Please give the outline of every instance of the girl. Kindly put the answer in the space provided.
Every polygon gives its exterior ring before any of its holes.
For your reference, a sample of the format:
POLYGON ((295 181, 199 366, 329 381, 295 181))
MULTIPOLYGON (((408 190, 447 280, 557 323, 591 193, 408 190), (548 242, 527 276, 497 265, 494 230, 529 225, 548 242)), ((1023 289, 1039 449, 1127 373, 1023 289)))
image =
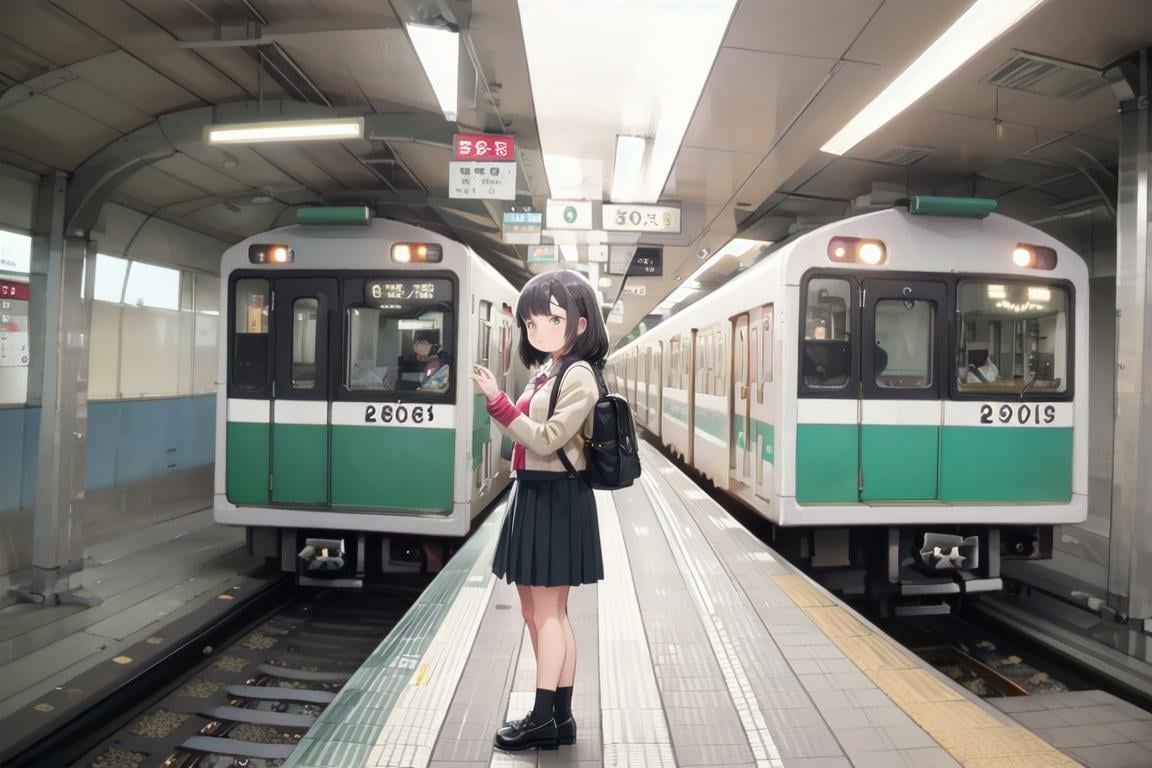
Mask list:
POLYGON ((507 723, 496 732, 495 745, 503 750, 548 749, 575 742, 576 726, 570 709, 576 657, 575 638, 566 612, 569 587, 603 579, 603 567, 594 494, 582 475, 585 465, 582 436, 600 392, 592 366, 601 367, 608 350, 608 337, 596 295, 587 280, 575 271, 558 271, 534 276, 521 291, 515 314, 520 330, 519 355, 527 367, 543 366, 516 403, 498 389, 492 372, 477 365, 473 378, 488 400, 488 410, 502 432, 515 440, 511 461, 515 475, 493 560, 493 573, 516 585, 537 661, 535 705, 525 718, 507 723), (561 449, 581 477, 571 477, 556 453, 561 449), (553 415, 548 417, 549 398, 554 387, 561 387, 553 415), (566 362, 572 362, 559 383, 555 376, 566 362))

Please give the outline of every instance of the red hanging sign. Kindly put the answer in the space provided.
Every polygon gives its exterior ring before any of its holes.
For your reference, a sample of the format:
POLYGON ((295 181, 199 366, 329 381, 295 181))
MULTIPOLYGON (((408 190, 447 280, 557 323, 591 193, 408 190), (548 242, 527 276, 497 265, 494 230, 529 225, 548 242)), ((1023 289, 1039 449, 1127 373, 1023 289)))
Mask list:
POLYGON ((30 286, 26 283, 3 280, 0 280, 0 299, 9 299, 25 301, 30 301, 30 286))
POLYGON ((482 134, 456 134, 454 138, 454 159, 458 161, 467 160, 477 160, 503 162, 515 162, 515 138, 511 136, 482 134))

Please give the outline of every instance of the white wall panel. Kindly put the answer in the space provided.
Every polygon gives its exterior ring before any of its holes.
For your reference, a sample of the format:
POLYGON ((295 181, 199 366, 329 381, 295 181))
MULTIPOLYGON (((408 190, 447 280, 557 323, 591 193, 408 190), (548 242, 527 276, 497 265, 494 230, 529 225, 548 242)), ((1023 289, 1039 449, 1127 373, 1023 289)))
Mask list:
POLYGON ((89 351, 89 400, 118 398, 117 385, 117 353, 119 345, 119 322, 121 305, 99 301, 93 302, 89 351))
POLYGON ((175 311, 124 306, 124 316, 121 361, 121 392, 124 398, 155 396, 170 396, 178 393, 180 362, 180 313, 175 311))

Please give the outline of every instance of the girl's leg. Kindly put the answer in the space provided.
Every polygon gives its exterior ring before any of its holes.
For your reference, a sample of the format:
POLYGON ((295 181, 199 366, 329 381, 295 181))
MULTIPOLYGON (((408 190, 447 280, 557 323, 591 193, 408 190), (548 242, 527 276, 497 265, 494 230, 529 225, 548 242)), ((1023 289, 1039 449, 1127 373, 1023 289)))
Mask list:
POLYGON ((537 634, 537 688, 555 691, 559 683, 565 661, 566 649, 566 642, 563 624, 564 608, 569 587, 544 587, 535 586, 530 587, 533 610, 533 617, 537 634))
POLYGON ((567 604, 569 587, 562 587, 564 594, 562 606, 562 625, 565 641, 565 652, 564 661, 558 683, 559 687, 572 687, 574 683, 574 677, 576 665, 576 643, 573 631, 568 617, 567 604))
POLYGON ((529 631, 533 650, 534 657, 538 658, 538 640, 537 631, 533 615, 533 603, 531 587, 517 584, 516 587, 520 599, 522 610, 522 615, 529 631))

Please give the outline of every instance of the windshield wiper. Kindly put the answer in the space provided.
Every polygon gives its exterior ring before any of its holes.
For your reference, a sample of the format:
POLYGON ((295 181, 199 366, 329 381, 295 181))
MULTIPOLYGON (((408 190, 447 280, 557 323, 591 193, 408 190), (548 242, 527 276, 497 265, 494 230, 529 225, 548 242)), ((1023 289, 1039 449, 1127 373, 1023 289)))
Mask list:
POLYGON ((1023 388, 1020 393, 1020 399, 1023 400, 1025 394, 1032 385, 1037 379, 1040 371, 1035 371, 1031 379, 1023 388))

